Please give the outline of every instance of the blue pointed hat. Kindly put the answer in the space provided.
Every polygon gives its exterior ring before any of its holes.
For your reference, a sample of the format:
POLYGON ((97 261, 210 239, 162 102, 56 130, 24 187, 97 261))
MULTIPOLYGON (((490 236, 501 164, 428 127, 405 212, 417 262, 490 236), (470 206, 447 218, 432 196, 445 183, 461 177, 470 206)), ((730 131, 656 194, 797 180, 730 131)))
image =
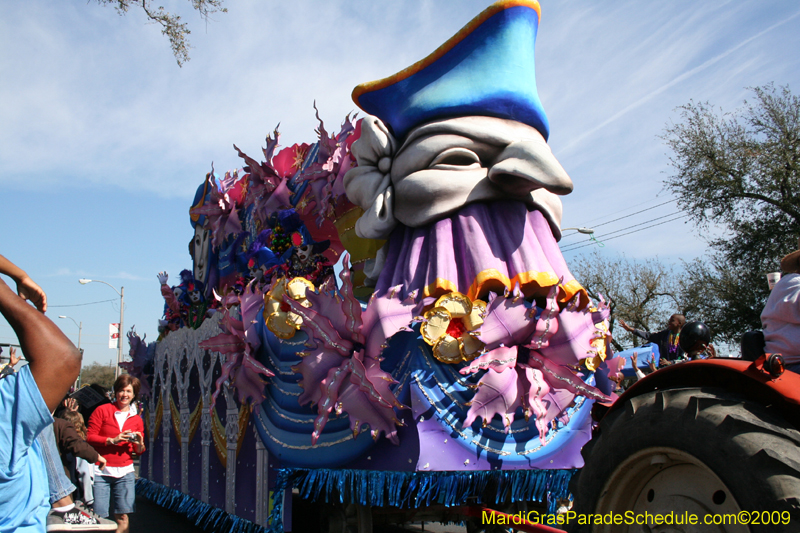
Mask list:
POLYGON ((429 56, 391 77, 357 86, 352 95, 354 102, 366 112, 376 116, 391 127, 396 137, 402 138, 415 126, 436 119, 469 115, 490 116, 514 120, 535 127, 547 140, 549 133, 549 124, 536 89, 534 51, 540 16, 540 5, 534 0, 502 0, 489 7, 429 56))
POLYGON ((207 174, 204 182, 200 185, 196 191, 195 197, 190 208, 190 223, 194 229, 198 224, 202 227, 204 224, 206 219, 206 215, 191 214, 191 210, 197 208, 202 207, 206 202, 210 201, 212 183, 210 178, 213 174, 213 164, 211 173, 207 174))

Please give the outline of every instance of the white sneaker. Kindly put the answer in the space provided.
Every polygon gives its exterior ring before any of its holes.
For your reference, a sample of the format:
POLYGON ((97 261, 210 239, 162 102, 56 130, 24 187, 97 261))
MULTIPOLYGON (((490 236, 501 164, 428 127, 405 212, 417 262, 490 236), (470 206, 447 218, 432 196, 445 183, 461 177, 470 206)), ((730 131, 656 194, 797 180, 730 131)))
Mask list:
POLYGON ((50 532, 63 531, 116 531, 117 525, 115 522, 101 518, 85 510, 75 507, 67 512, 61 512, 53 510, 48 514, 46 531, 50 532))

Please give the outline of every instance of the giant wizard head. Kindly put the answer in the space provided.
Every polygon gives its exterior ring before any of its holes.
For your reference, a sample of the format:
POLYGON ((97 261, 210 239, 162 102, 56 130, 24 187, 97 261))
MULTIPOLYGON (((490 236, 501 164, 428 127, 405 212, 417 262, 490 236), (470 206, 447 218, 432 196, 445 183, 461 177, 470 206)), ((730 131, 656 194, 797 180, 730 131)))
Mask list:
POLYGON ((518 198, 544 214, 556 238, 560 238, 561 202, 557 195, 570 193, 573 184, 546 144, 550 127, 536 87, 534 48, 540 20, 539 3, 529 0, 504 0, 492 5, 426 58, 388 78, 356 86, 352 96, 357 105, 372 116, 363 120, 361 137, 352 148, 360 166, 348 173, 345 182, 348 197, 366 211, 355 227, 362 238, 386 238, 398 222, 410 227, 420 227, 454 212, 469 203, 518 198))

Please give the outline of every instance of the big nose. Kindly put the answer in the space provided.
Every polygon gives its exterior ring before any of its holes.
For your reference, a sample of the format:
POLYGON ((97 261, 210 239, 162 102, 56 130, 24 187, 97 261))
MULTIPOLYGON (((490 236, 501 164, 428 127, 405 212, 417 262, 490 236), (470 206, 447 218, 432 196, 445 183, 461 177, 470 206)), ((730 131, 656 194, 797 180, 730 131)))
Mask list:
POLYGON ((517 141, 509 144, 500 155, 496 163, 490 168, 488 176, 493 183, 502 189, 514 194, 525 194, 536 189, 543 188, 555 194, 563 195, 571 192, 573 188, 571 179, 552 153, 547 143, 534 141, 517 141))

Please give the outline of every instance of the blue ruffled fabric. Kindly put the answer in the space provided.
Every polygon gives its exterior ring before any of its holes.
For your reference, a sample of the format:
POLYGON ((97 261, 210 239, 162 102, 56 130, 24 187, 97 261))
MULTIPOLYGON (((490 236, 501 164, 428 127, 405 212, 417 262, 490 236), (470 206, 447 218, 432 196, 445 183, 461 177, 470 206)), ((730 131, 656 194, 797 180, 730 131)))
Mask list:
POLYGON ((458 471, 412 472, 377 471, 338 469, 319 469, 287 468, 279 470, 273 497, 273 508, 269 522, 271 531, 282 533, 283 490, 296 487, 301 498, 308 500, 363 505, 373 507, 391 506, 406 508, 418 508, 432 505, 457 506, 472 504, 548 500, 548 513, 555 513, 558 499, 569 498, 568 484, 577 470, 521 470, 462 472, 458 471))
POLYGON ((228 513, 223 510, 197 500, 181 492, 140 477, 136 482, 136 495, 141 496, 160 506, 182 515, 199 527, 208 532, 216 532, 223 531, 233 533, 267 533, 269 530, 248 520, 228 513))

